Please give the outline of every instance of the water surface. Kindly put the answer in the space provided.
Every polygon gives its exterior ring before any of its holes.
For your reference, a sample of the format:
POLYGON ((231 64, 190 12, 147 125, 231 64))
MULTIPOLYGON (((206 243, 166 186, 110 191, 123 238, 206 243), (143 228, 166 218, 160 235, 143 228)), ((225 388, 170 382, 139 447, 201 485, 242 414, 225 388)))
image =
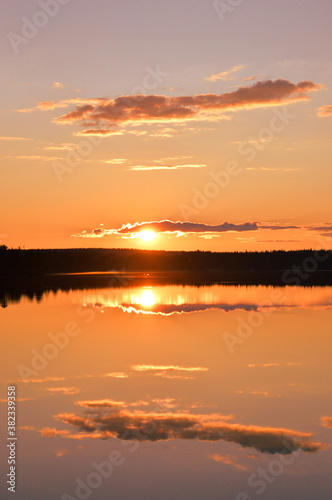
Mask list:
MULTIPOLYGON (((155 285, 79 290, 44 294, 39 301, 22 296, 19 301, 0 311, 5 358, 2 364, 2 385, 15 382, 18 393, 18 491, 15 497, 20 500, 72 498, 119 499, 134 500, 203 499, 298 498, 302 500, 330 499, 330 480, 332 417, 331 390, 331 345, 332 289, 328 287, 275 287, 155 285), (112 472, 107 478, 107 469, 112 451, 112 472), (97 468, 104 461, 104 469, 97 468)), ((6 453, 2 451, 3 470, 7 470, 6 453)), ((1 423, 5 422, 6 406, 3 402, 1 423)))

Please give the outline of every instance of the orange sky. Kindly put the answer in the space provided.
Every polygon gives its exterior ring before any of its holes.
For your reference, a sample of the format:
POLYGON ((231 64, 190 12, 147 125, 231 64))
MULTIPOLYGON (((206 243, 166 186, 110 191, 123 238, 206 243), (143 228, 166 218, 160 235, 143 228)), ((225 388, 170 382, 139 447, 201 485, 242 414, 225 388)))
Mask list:
POLYGON ((6 12, 7 43, 1 49, 6 70, 3 81, 0 137, 1 151, 1 211, 0 244, 30 248, 69 247, 129 247, 163 249, 242 250, 290 249, 331 247, 332 225, 330 215, 331 169, 331 67, 329 50, 331 39, 329 22, 332 7, 326 1, 302 9, 299 1, 279 7, 269 2, 256 13, 245 3, 223 17, 211 2, 189 7, 185 0, 172 16, 172 5, 143 3, 140 9, 133 3, 112 6, 101 0, 99 8, 74 2, 63 5, 56 16, 48 19, 47 29, 34 26, 33 36, 27 37, 24 16, 34 25, 38 8, 31 0, 8 6, 6 12))

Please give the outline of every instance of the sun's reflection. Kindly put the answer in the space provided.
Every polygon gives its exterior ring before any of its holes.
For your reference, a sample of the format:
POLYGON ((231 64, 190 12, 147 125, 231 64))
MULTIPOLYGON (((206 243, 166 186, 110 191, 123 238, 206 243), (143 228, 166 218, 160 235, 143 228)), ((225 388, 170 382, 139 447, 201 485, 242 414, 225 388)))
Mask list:
POLYGON ((305 308, 319 308, 330 309, 332 305, 331 293, 329 289, 316 287, 316 289, 288 287, 281 288, 267 287, 241 287, 217 285, 199 288, 191 286, 166 285, 168 286, 150 286, 88 290, 72 293, 76 300, 81 300, 85 307, 93 307, 101 313, 107 308, 119 308, 128 313, 159 315, 185 314, 210 310, 217 310, 228 312, 239 310, 247 311, 291 309, 298 307, 305 308))
POLYGON ((140 298, 139 303, 144 307, 151 307, 156 304, 156 299, 154 294, 152 290, 144 290, 140 296, 140 298))

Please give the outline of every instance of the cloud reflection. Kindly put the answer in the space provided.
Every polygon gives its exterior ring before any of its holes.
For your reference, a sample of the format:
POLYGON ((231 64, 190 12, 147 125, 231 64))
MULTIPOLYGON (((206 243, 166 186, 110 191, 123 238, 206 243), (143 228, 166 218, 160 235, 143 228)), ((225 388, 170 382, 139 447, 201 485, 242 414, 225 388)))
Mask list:
POLYGON ((225 312, 240 311, 253 312, 265 310, 270 311, 299 307, 309 307, 331 309, 331 295, 326 289, 316 289, 314 294, 310 289, 296 289, 296 293, 286 287, 281 289, 270 287, 251 287, 240 293, 238 287, 217 285, 197 287, 189 286, 167 285, 169 286, 152 286, 85 291, 80 296, 80 301, 83 302, 83 306, 93 308, 100 311, 117 308, 128 314, 169 316, 217 310, 225 312))
MULTIPOLYGON (((115 438, 126 441, 154 442, 175 439, 207 441, 211 442, 224 441, 234 443, 246 448, 252 448, 262 453, 275 454, 290 454, 299 450, 309 453, 327 449, 324 444, 311 441, 312 434, 284 428, 265 427, 228 422, 229 418, 218 414, 203 415, 184 412, 131 411, 120 406, 114 406, 112 401, 102 402, 84 402, 88 409, 84 415, 77 415, 73 413, 63 413, 54 416, 59 421, 72 426, 78 432, 73 434, 67 434, 61 431, 63 437, 77 440, 88 439, 110 439, 115 438)), ((54 435, 53 429, 42 435, 54 435)))

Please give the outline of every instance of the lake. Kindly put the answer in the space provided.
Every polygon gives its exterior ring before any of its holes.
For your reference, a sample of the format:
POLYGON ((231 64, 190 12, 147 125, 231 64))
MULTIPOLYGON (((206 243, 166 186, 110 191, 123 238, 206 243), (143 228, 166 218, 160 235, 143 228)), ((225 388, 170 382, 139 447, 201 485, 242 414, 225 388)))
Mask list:
MULTIPOLYGON (((208 286, 148 285, 137 286, 129 280, 125 286, 52 292, 44 293, 38 300, 21 295, 17 300, 6 300, 6 306, 0 310, 2 338, 2 381, 1 428, 6 438, 7 385, 16 387, 17 444, 16 448, 17 500, 55 499, 138 500, 220 500, 279 499, 330 500, 332 451, 330 447, 332 435, 331 362, 332 287, 289 287, 212 285, 208 286)), ((3 471, 8 471, 8 452, 2 439, 1 462, 3 471)), ((3 474, 1 479, 4 489, 6 481, 3 474)))

